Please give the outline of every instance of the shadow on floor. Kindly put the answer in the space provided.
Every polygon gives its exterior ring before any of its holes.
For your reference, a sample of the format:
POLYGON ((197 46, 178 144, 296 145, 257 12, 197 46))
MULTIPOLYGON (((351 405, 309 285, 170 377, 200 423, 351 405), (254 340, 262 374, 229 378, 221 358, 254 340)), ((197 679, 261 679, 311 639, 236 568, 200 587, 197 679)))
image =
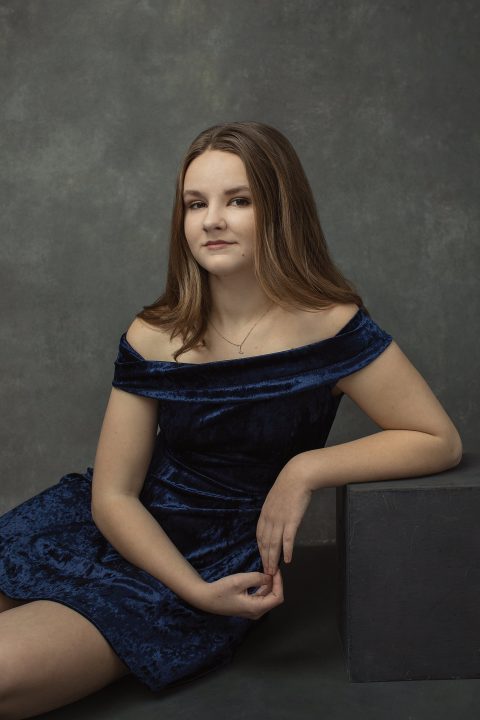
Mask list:
POLYGON ((292 565, 282 567, 285 600, 249 633, 230 664, 201 678, 158 694, 153 693, 131 676, 124 677, 95 694, 57 710, 35 717, 49 720, 179 720, 184 718, 201 720, 239 720, 433 720, 472 720, 477 717, 480 704, 480 679, 350 683, 347 676, 336 618, 336 548, 331 545, 320 547, 295 547, 292 565))

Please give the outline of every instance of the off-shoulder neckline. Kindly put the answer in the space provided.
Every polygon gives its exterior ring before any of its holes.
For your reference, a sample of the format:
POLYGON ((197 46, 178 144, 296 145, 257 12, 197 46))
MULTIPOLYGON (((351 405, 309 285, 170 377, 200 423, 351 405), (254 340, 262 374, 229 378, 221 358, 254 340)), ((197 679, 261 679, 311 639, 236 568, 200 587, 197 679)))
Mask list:
POLYGON ((315 342, 275 352, 236 358, 199 363, 177 362, 173 360, 150 360, 143 357, 129 342, 126 337, 126 331, 121 335, 121 339, 130 352, 134 354, 141 362, 157 365, 167 365, 177 367, 202 367, 225 366, 243 364, 249 364, 255 361, 264 358, 273 360, 291 355, 294 353, 303 353, 321 346, 341 336, 343 336, 350 330, 356 330, 364 324, 369 317, 360 307, 350 319, 335 335, 315 342))

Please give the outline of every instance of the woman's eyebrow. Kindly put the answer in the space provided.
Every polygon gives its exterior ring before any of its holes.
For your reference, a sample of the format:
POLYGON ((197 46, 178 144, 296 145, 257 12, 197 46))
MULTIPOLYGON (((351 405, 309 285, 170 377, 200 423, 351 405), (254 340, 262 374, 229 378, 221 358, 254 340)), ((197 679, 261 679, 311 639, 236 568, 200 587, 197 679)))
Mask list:
MULTIPOLYGON (((248 191, 251 189, 245 185, 241 185, 225 190, 224 193, 225 196, 234 194, 241 191, 248 191)), ((188 196, 200 197, 204 195, 200 191, 192 189, 184 190, 183 197, 185 198, 188 196)))

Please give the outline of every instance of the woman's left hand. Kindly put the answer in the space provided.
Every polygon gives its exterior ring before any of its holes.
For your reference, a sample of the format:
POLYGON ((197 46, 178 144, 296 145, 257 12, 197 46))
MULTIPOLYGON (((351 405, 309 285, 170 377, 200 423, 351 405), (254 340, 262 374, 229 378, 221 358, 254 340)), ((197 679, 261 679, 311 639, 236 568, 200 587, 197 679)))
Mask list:
POLYGON ((296 456, 287 462, 281 471, 266 497, 257 524, 256 537, 265 573, 272 574, 276 572, 281 552, 283 546, 284 560, 287 563, 291 562, 295 537, 299 526, 310 501, 312 492, 307 485, 305 475, 300 463, 295 461, 296 456))

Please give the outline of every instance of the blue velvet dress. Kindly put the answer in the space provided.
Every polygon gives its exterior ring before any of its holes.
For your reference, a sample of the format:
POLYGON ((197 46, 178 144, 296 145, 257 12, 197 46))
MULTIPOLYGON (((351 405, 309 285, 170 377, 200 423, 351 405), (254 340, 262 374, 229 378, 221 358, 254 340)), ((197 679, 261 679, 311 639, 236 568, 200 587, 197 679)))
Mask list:
MULTIPOLYGON (((393 340, 361 308, 335 336, 300 347, 267 354, 201 364, 145 360, 127 341, 125 332, 121 335, 112 385, 124 391, 158 399, 159 432, 140 498, 181 552, 205 580, 212 581, 234 573, 264 570, 256 541, 256 525, 265 497, 283 466, 293 455, 324 446, 342 396, 330 394, 337 380, 371 363, 393 340)), ((91 485, 94 468, 88 466, 84 473, 71 472, 51 486, 0 516, 0 591, 14 599, 49 599, 69 606, 93 622, 136 678, 154 692, 199 677, 229 662, 255 621, 238 616, 224 616, 203 611, 189 604, 151 574, 125 560, 98 530, 91 517, 91 485)))

